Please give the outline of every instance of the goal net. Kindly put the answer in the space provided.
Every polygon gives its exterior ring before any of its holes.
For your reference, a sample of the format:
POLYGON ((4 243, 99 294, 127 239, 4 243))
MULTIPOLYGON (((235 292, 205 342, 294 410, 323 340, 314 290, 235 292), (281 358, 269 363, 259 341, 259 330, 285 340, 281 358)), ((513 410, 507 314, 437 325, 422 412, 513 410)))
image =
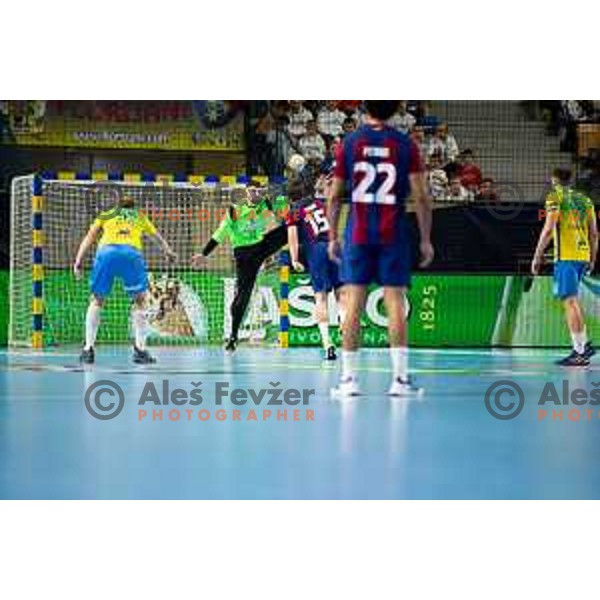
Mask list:
MULTIPOLYGON (((146 241, 144 251, 150 282, 147 307, 149 323, 148 344, 171 345, 218 344, 228 337, 231 325, 230 308, 236 285, 231 246, 227 243, 219 245, 201 271, 194 271, 189 264, 192 254, 200 252, 232 204, 239 204, 245 197, 244 184, 229 178, 212 182, 198 177, 181 183, 163 179, 118 181, 82 179, 45 179, 32 175, 13 179, 11 213, 10 304, 9 342, 10 347, 26 346, 45 347, 82 343, 86 312, 90 297, 89 278, 94 251, 87 254, 83 280, 76 280, 72 271, 72 264, 80 242, 99 212, 113 208, 121 195, 132 196, 137 208, 145 212, 178 255, 177 261, 172 264, 150 240, 146 241)), ((278 344, 280 328, 279 297, 281 268, 279 257, 275 256, 263 265, 239 337, 259 343, 278 344)), ((131 340, 131 307, 129 299, 118 280, 104 306, 97 343, 126 344, 131 340)), ((281 186, 269 185, 266 192, 273 196, 282 192, 281 186)))

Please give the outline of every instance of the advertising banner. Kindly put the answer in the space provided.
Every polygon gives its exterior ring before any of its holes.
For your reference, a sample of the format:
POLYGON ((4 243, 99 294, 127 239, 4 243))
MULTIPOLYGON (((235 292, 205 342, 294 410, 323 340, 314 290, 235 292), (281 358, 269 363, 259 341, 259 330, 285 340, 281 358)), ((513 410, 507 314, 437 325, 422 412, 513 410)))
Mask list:
POLYGON ((212 150, 240 152, 244 150, 244 128, 243 105, 240 101, 199 101, 0 101, 0 143, 30 146, 181 150, 212 150))

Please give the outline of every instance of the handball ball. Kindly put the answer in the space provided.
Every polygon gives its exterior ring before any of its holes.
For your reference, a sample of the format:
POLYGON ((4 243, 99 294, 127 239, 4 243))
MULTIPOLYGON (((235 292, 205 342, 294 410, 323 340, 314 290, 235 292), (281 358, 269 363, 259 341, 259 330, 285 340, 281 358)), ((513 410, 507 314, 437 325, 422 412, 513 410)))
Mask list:
POLYGON ((306 159, 302 155, 298 154, 293 154, 288 161, 287 166, 289 170, 295 173, 299 173, 303 170, 307 163, 306 159))

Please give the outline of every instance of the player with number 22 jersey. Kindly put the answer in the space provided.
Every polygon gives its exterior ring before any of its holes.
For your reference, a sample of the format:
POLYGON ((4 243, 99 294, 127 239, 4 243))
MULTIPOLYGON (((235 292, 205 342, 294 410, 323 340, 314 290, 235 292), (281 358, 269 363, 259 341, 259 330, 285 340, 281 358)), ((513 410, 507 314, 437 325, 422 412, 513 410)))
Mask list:
POLYGON ((332 391, 333 396, 343 397, 360 395, 356 372, 360 331, 360 317, 365 305, 368 285, 374 283, 383 286, 385 303, 388 316, 388 334, 393 372, 392 384, 388 392, 392 397, 422 392, 412 382, 408 374, 407 330, 405 294, 410 281, 411 258, 408 228, 406 218, 406 205, 409 195, 413 195, 420 235, 421 266, 427 266, 433 258, 433 248, 430 241, 431 219, 431 205, 426 189, 422 164, 419 149, 409 136, 388 126, 386 122, 397 111, 398 101, 365 101, 366 123, 346 138, 337 153, 333 184, 328 207, 328 216, 331 224, 329 250, 330 257, 339 259, 340 249, 337 236, 341 200, 349 203, 349 214, 345 230, 343 249, 341 255, 341 277, 345 285, 346 318, 344 328, 342 359, 342 375, 339 386, 332 391))

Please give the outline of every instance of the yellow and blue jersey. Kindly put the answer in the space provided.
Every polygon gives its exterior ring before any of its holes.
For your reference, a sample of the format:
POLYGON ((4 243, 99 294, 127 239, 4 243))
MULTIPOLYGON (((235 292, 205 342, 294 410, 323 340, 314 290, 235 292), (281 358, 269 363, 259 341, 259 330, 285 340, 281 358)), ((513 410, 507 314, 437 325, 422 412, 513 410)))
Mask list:
POLYGON ((560 186, 556 186, 547 196, 545 206, 547 213, 556 215, 557 221, 553 236, 554 246, 554 261, 576 261, 589 262, 591 257, 590 250, 590 243, 588 223, 590 211, 593 215, 594 208, 590 198, 572 188, 560 186))
POLYGON ((98 245, 99 248, 107 245, 127 245, 141 251, 143 247, 143 238, 144 234, 151 235, 155 235, 157 231, 154 225, 146 215, 142 214, 137 209, 123 209, 107 211, 99 214, 93 224, 102 229, 102 235, 98 245))

